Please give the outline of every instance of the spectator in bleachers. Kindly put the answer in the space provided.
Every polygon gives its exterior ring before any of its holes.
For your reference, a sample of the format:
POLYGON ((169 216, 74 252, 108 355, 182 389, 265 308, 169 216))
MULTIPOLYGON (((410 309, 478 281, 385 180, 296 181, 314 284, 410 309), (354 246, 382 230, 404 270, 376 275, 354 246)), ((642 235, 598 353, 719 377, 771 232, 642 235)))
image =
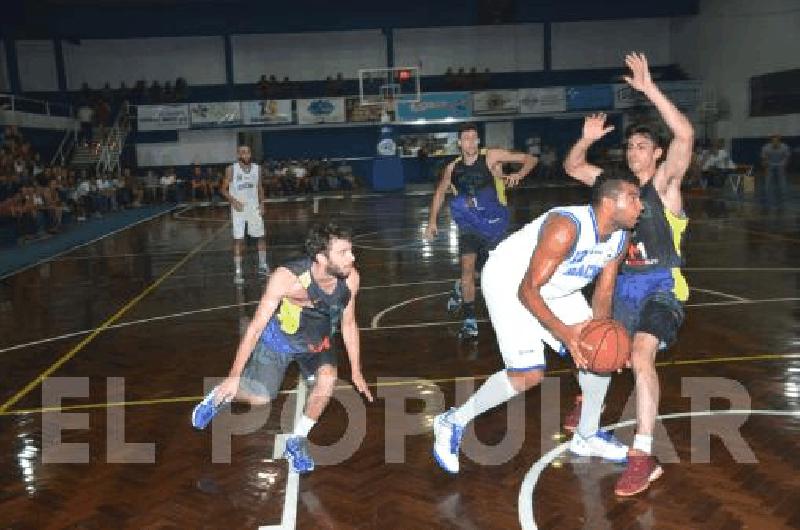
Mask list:
POLYGON ((176 191, 177 183, 177 177, 174 168, 168 168, 162 177, 161 177, 159 182, 160 186, 160 197, 163 202, 177 202, 177 195, 176 191))
POLYGON ((87 145, 92 139, 92 124, 94 120, 94 112, 87 102, 83 102, 77 111, 77 118, 80 123, 80 135, 79 140, 83 145, 87 145))
POLYGON ((62 221, 64 206, 59 193, 59 184, 54 178, 48 182, 46 187, 40 188, 44 203, 44 208, 49 218, 49 226, 48 231, 51 233, 57 233, 61 231, 62 227, 62 221))
POLYGON ((77 221, 85 221, 91 215, 102 216, 96 211, 93 196, 93 190, 92 185, 84 171, 81 176, 74 189, 72 199, 76 205, 77 221))
POLYGON ((162 102, 162 98, 163 94, 162 88, 160 84, 157 80, 154 80, 151 85, 149 92, 149 98, 151 103, 157 104, 162 102))
POLYGON ((771 194, 774 192, 776 200, 779 203, 785 200, 788 190, 786 172, 791 156, 791 151, 788 145, 781 141, 781 136, 776 134, 771 137, 770 141, 763 146, 761 150, 761 160, 765 173, 764 185, 762 188, 762 198, 764 202, 768 202, 772 200, 771 194))
POLYGON ((256 96, 262 99, 268 99, 270 94, 270 86, 266 74, 262 74, 257 84, 256 89, 256 96))
POLYGON ((123 189, 127 190, 130 194, 130 205, 135 208, 141 207, 144 195, 144 187, 140 179, 132 175, 131 168, 124 168, 122 174, 122 179, 123 189))
POLYGON ((720 188, 724 185, 725 179, 728 173, 736 167, 724 147, 724 140, 719 139, 714 142, 713 147, 704 157, 702 167, 703 176, 709 186, 720 188))
POLYGON ((199 194, 204 200, 210 200, 213 196, 213 190, 208 173, 208 171, 201 166, 195 164, 190 169, 190 191, 192 200, 195 200, 199 194))
POLYGON ((188 96, 188 85, 186 80, 182 77, 178 77, 175 81, 175 101, 180 102, 185 101, 188 96))

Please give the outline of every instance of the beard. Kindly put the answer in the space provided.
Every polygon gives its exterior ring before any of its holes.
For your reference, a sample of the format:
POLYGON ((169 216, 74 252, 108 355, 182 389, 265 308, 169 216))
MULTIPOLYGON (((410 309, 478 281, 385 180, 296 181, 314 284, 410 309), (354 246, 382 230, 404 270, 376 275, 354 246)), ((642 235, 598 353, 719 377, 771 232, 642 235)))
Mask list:
POLYGON ((334 277, 338 279, 345 280, 349 275, 349 271, 345 272, 342 268, 330 263, 326 265, 325 273, 329 275, 334 277))

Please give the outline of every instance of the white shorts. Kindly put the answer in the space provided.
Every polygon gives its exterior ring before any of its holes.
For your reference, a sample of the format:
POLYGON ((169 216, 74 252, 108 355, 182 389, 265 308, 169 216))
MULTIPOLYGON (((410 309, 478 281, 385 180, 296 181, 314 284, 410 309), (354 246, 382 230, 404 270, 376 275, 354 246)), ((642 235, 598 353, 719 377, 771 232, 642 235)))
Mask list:
POLYGON ((263 219, 256 205, 245 205, 240 213, 231 207, 232 231, 233 229, 233 238, 239 240, 244 239, 245 233, 245 227, 249 236, 255 238, 260 238, 265 235, 265 231, 263 219))
MULTIPOLYGON (((481 288, 506 368, 512 371, 524 371, 534 369, 544 369, 546 365, 544 350, 545 343, 556 351, 560 351, 562 345, 533 315, 520 301, 518 297, 520 279, 510 278, 507 270, 499 263, 490 258, 482 272, 481 279, 481 288)), ((592 318, 592 310, 581 292, 577 291, 566 296, 544 301, 557 318, 570 325, 592 318)))

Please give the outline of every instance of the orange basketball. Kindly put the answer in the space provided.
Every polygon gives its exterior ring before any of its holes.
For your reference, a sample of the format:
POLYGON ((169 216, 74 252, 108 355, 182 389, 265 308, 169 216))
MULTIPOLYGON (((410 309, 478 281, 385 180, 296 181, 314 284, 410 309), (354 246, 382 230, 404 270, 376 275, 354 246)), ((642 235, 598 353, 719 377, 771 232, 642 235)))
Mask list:
POLYGON ((581 340, 595 349, 587 355, 588 370, 598 373, 610 373, 624 367, 630 358, 631 348, 631 342, 628 334, 623 325, 613 319, 594 319, 586 325, 581 334, 581 340))

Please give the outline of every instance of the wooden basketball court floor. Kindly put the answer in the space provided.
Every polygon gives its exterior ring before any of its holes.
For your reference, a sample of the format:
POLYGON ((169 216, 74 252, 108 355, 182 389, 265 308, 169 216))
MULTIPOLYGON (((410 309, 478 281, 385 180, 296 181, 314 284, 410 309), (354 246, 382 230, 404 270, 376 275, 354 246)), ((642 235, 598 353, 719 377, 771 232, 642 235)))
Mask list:
MULTIPOLYGON (((341 389, 310 437, 319 466, 312 474, 297 478, 273 452, 280 433, 292 428, 298 375, 291 369, 279 398, 266 410, 236 405, 203 432, 189 426, 190 411, 204 392, 204 379, 225 376, 241 332, 264 286, 255 274, 255 249, 250 245, 247 283, 239 290, 232 282, 231 236, 227 208, 198 206, 177 210, 0 281, 0 528, 362 528, 366 529, 657 528, 770 529, 800 527, 800 459, 797 455, 800 389, 800 239, 797 208, 764 209, 754 203, 687 198, 691 224, 684 251, 692 294, 678 344, 659 358, 662 398, 655 452, 664 463, 665 475, 640 497, 618 501, 612 488, 621 468, 600 462, 574 461, 565 454, 560 423, 578 389, 567 362, 551 355, 546 384, 479 418, 465 440, 461 474, 452 477, 436 467, 431 456, 431 418, 503 366, 484 309, 479 303, 480 337, 474 344, 457 341, 458 319, 445 313, 446 294, 458 273, 455 231, 444 228, 436 241, 426 245, 419 240, 431 195, 395 195, 318 200, 318 213, 310 202, 268 204, 267 213, 271 263, 276 265, 298 250, 310 223, 331 218, 352 226, 362 284, 357 307, 364 373, 377 397, 374 404, 365 404, 348 385, 349 367, 343 357, 340 367, 341 389)), ((551 206, 585 201, 585 191, 572 186, 516 191, 512 200, 514 223, 520 225, 551 206)), ((602 424, 623 424, 615 433, 628 444, 632 440, 631 373, 613 376, 602 424)))

